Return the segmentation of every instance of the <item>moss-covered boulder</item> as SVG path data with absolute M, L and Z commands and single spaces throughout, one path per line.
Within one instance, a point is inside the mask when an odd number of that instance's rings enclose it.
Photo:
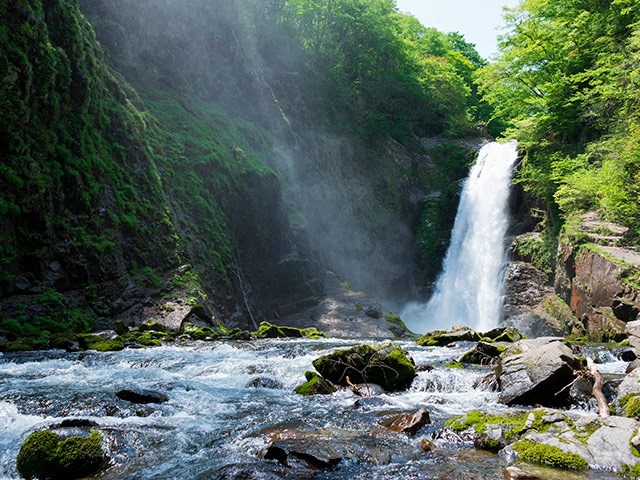
M 105 459 L 105 454 L 102 447 L 103 439 L 101 432 L 94 430 L 86 437 L 74 436 L 61 440 L 57 433 L 50 431 L 37 432 L 30 435 L 22 445 L 17 458 L 16 467 L 21 476 L 25 478 L 72 479 L 86 476 L 99 470 Z
M 333 394 L 337 389 L 331 383 L 321 377 L 316 372 L 306 371 L 305 376 L 307 381 L 294 389 L 295 393 L 305 396 L 323 394 Z
M 505 343 L 501 343 L 480 341 L 473 349 L 465 353 L 459 360 L 462 363 L 489 365 L 494 363 L 499 355 L 507 348 Z
M 80 346 L 78 338 L 74 333 L 68 332 L 64 332 L 62 333 L 58 333 L 52 334 L 49 340 L 49 346 L 54 349 L 61 349 L 70 352 L 80 351 Z
M 143 331 L 138 331 L 134 330 L 117 337 L 118 340 L 127 343 L 132 343 L 147 347 L 161 346 L 163 340 L 170 340 L 173 338 L 168 333 L 153 330 Z
M 419 346 L 445 346 L 455 342 L 466 341 L 477 341 L 481 340 L 481 336 L 475 331 L 467 327 L 460 326 L 456 326 L 452 329 L 448 330 L 438 330 L 426 333 L 416 341 Z
M 86 350 L 94 350 L 102 352 L 113 351 L 119 351 L 124 349 L 124 345 L 121 340 L 104 338 L 100 336 L 91 334 L 81 334 L 77 336 L 82 348 Z
M 302 329 L 285 326 L 279 326 L 273 325 L 267 322 L 261 322 L 259 328 L 255 333 L 257 338 L 305 338 L 316 339 L 328 336 L 324 333 L 314 328 L 308 328 Z
M 400 347 L 391 343 L 379 345 L 370 345 L 364 344 L 349 349 L 339 350 L 329 355 L 323 356 L 313 361 L 313 365 L 322 377 L 336 384 L 344 386 L 348 385 L 346 378 L 349 377 L 351 383 L 357 384 L 364 383 L 373 383 L 381 386 L 387 391 L 397 391 L 408 387 L 416 375 L 415 366 Z
M 192 340 L 211 341 L 215 341 L 222 335 L 209 327 L 199 325 L 191 323 L 184 323 L 182 333 L 188 335 Z
M 513 343 L 525 338 L 519 330 L 513 327 L 499 327 L 481 335 L 486 340 L 491 340 L 495 342 L 504 342 Z
M 588 462 L 578 454 L 566 452 L 556 446 L 536 443 L 528 440 L 524 440 L 516 443 L 512 446 L 514 452 L 516 452 L 522 459 L 533 462 L 548 465 L 557 468 L 583 470 L 589 467 Z

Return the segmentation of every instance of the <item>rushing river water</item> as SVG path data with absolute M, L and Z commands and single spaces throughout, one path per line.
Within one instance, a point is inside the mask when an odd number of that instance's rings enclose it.
M 329 396 L 302 397 L 291 391 L 304 381 L 304 370 L 312 370 L 311 360 L 336 348 L 354 345 L 362 341 L 328 340 L 266 340 L 250 342 L 208 343 L 107 353 L 65 353 L 60 351 L 0 355 L 0 478 L 18 478 L 14 463 L 21 443 L 31 432 L 54 425 L 67 418 L 93 419 L 109 440 L 112 464 L 98 479 L 195 479 L 246 478 L 239 474 L 246 468 L 254 473 L 250 478 L 403 479 L 504 479 L 501 469 L 507 466 L 506 460 L 445 439 L 435 439 L 437 449 L 426 453 L 420 448 L 421 440 L 432 435 L 447 419 L 474 409 L 501 408 L 495 393 L 473 389 L 473 383 L 487 374 L 487 369 L 447 369 L 442 366 L 463 354 L 464 348 L 417 347 L 413 342 L 400 342 L 418 364 L 434 365 L 433 371 L 421 372 L 408 391 L 383 396 L 384 404 L 354 407 L 357 397 L 348 390 Z M 287 468 L 261 457 L 274 433 L 298 431 L 336 439 L 352 454 L 329 472 Z M 377 434 L 376 421 L 383 412 L 408 410 L 425 407 L 430 411 L 432 422 L 414 438 L 399 434 Z M 136 405 L 118 399 L 114 393 L 123 388 L 146 388 L 166 393 L 170 401 L 157 405 Z M 246 385 L 258 376 L 281 381 L 283 389 L 250 388 Z M 562 474 L 553 473 L 547 478 L 618 478 L 607 473 Z

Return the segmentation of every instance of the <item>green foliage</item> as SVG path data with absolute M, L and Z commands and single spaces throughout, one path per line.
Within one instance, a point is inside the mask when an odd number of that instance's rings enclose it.
M 513 446 L 514 451 L 525 460 L 548 465 L 558 468 L 582 470 L 588 468 L 588 462 L 578 455 L 571 453 L 565 453 L 558 447 L 540 444 L 539 444 L 527 440 L 516 442 Z
M 506 14 L 506 20 L 509 30 L 500 40 L 501 57 L 493 64 L 483 67 L 479 74 L 480 89 L 487 101 L 498 106 L 494 117 L 505 120 L 515 127 L 506 134 L 518 139 L 525 155 L 519 178 L 527 188 L 547 202 L 552 221 L 559 215 L 566 218 L 577 212 L 601 207 L 604 218 L 630 226 L 632 238 L 640 233 L 640 202 L 638 193 L 640 182 L 640 118 L 638 114 L 639 99 L 637 82 L 640 77 L 640 4 L 632 0 L 618 0 L 587 4 L 579 2 L 553 2 L 549 0 L 526 0 Z

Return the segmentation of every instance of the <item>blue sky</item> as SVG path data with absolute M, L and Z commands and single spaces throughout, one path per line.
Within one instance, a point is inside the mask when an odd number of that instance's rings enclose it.
M 400 11 L 411 14 L 427 27 L 434 27 L 445 33 L 453 31 L 457 31 L 462 34 L 468 42 L 475 43 L 478 51 L 483 57 L 488 59 L 497 52 L 496 38 L 501 32 L 498 28 L 504 25 L 502 7 L 514 7 L 518 4 L 518 0 L 397 0 L 397 4 Z

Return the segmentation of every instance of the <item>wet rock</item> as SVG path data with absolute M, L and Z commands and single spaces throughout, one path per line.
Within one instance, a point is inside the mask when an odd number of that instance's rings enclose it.
M 417 344 L 421 346 L 445 346 L 455 342 L 468 341 L 478 341 L 482 338 L 478 333 L 467 327 L 455 326 L 450 330 L 439 330 L 426 333 L 418 339 Z
M 324 470 L 332 468 L 338 465 L 343 460 L 340 458 L 332 458 L 325 460 L 308 453 L 293 450 L 287 451 L 280 447 L 274 446 L 270 446 L 263 457 L 267 460 L 275 460 L 277 461 L 286 467 L 292 467 L 294 463 L 302 463 L 302 466 L 316 470 Z
M 304 337 L 313 339 L 327 337 L 325 333 L 318 331 L 314 328 L 305 328 L 303 329 L 285 326 L 279 326 L 273 325 L 267 322 L 261 322 L 259 328 L 255 333 L 256 337 L 261 338 L 302 338 Z
M 123 350 L 124 346 L 121 341 L 100 337 L 102 336 L 91 334 L 81 334 L 77 336 L 81 347 L 87 350 L 94 350 L 102 352 Z
M 499 389 L 499 387 L 496 376 L 494 372 L 493 372 L 474 382 L 473 387 L 474 389 L 478 389 L 486 391 L 494 392 Z
M 495 451 L 500 448 L 507 457 L 518 456 L 526 460 L 550 465 L 559 468 L 573 468 L 580 469 L 589 468 L 622 471 L 625 465 L 633 466 L 639 464 L 640 460 L 632 449 L 631 445 L 640 423 L 633 419 L 613 416 L 605 419 L 589 417 L 574 413 L 543 408 L 531 411 L 517 410 L 510 410 L 506 412 L 483 412 L 475 411 L 447 422 L 448 428 L 457 433 L 470 436 L 477 447 Z
M 528 472 L 516 467 L 512 466 L 506 468 L 502 470 L 503 475 L 506 480 L 541 480 L 541 478 L 535 474 Z
M 283 389 L 284 385 L 280 381 L 273 379 L 265 377 L 257 377 L 249 382 L 246 386 L 246 388 L 255 388 L 276 389 Z
M 253 338 L 251 334 L 248 330 L 243 330 L 237 329 L 238 331 L 233 332 L 233 330 L 230 334 L 230 338 L 233 340 L 240 341 L 248 341 L 252 339 Z
M 436 449 L 437 445 L 433 442 L 427 438 L 423 438 L 420 442 L 421 447 L 424 452 L 430 452 Z
M 132 403 L 143 404 L 148 404 L 153 403 L 157 404 L 164 403 L 170 399 L 164 394 L 150 390 L 140 389 L 125 389 L 117 392 L 116 396 L 121 399 Z
M 557 340 L 540 347 L 532 349 L 520 354 L 513 354 L 505 358 L 501 357 L 495 370 L 497 379 L 500 386 L 500 402 L 509 405 L 530 405 L 559 406 L 568 404 L 569 392 L 567 387 L 574 379 L 574 371 L 579 370 L 581 366 L 579 361 L 573 354 L 570 348 Z
M 317 371 L 326 379 L 338 385 L 347 386 L 346 378 L 349 377 L 351 382 L 356 384 L 365 383 L 371 383 L 382 386 L 386 391 L 398 391 L 408 387 L 416 375 L 415 367 L 404 351 L 398 345 L 390 344 L 372 345 L 363 344 L 346 350 L 338 350 L 332 354 L 320 357 L 312 362 Z
M 626 374 L 628 374 L 635 370 L 636 368 L 640 367 L 640 359 L 636 358 L 637 359 L 631 362 L 630 362 L 625 371 Z
M 77 352 L 81 350 L 80 344 L 78 339 L 76 335 L 72 333 L 57 333 L 50 336 L 49 343 L 50 347 L 54 349 L 60 349 L 64 350 L 68 352 Z
M 57 428 L 88 428 L 97 427 L 98 425 L 97 423 L 91 420 L 78 418 L 71 419 L 65 419 L 59 424 Z
M 634 353 L 640 358 L 640 320 L 635 320 L 637 321 L 630 322 L 626 324 L 626 332 L 628 336 L 630 346 Z
M 493 342 L 480 341 L 473 349 L 467 352 L 460 358 L 459 362 L 464 363 L 485 365 L 494 364 L 498 357 L 507 347 L 507 343 L 503 342 L 499 343 Z
M 321 377 L 316 372 L 306 371 L 305 376 L 307 381 L 303 384 L 295 388 L 294 392 L 305 396 L 322 394 L 329 395 L 336 392 L 337 388 L 332 383 Z
M 221 334 L 208 327 L 186 322 L 182 325 L 183 331 L 183 335 L 188 335 L 190 339 L 195 340 L 208 341 L 212 341 L 217 340 Z
M 612 354 L 621 361 L 630 362 L 634 361 L 637 357 L 634 351 L 629 347 L 624 347 L 614 350 Z
M 149 331 L 162 332 L 167 332 L 170 330 L 168 326 L 153 320 L 148 321 L 143 323 L 138 326 L 138 330 L 141 332 Z
M 415 436 L 420 429 L 431 422 L 429 414 L 426 409 L 420 409 L 416 411 L 399 413 L 385 414 L 386 417 L 378 423 L 390 431 L 398 433 L 405 433 L 411 436 Z
M 270 432 L 267 436 L 271 453 L 278 460 L 284 458 L 283 451 L 287 455 L 285 460 L 290 467 L 317 469 L 329 468 L 340 459 L 347 461 L 379 466 L 402 461 L 416 460 L 422 457 L 424 453 L 417 442 L 407 442 L 406 437 L 393 432 L 386 431 L 381 428 L 377 429 L 331 430 L 324 427 L 321 431 L 311 430 L 295 430 L 286 428 L 280 431 Z
M 63 480 L 87 476 L 99 470 L 105 459 L 102 434 L 96 430 L 92 430 L 86 437 L 74 436 L 61 440 L 58 434 L 48 430 L 31 434 L 21 446 L 16 463 L 17 471 L 25 478 L 58 479 Z
M 519 262 L 513 262 L 508 266 L 505 284 L 505 300 L 503 311 L 505 325 L 514 327 L 528 337 L 536 337 L 550 335 L 564 335 L 571 332 L 573 324 L 578 322 L 570 308 L 562 301 L 556 297 L 554 289 L 547 283 L 547 275 L 529 263 Z
M 487 339 L 491 340 L 495 342 L 504 342 L 513 343 L 524 338 L 519 330 L 513 327 L 499 327 L 481 335 L 485 340 Z

